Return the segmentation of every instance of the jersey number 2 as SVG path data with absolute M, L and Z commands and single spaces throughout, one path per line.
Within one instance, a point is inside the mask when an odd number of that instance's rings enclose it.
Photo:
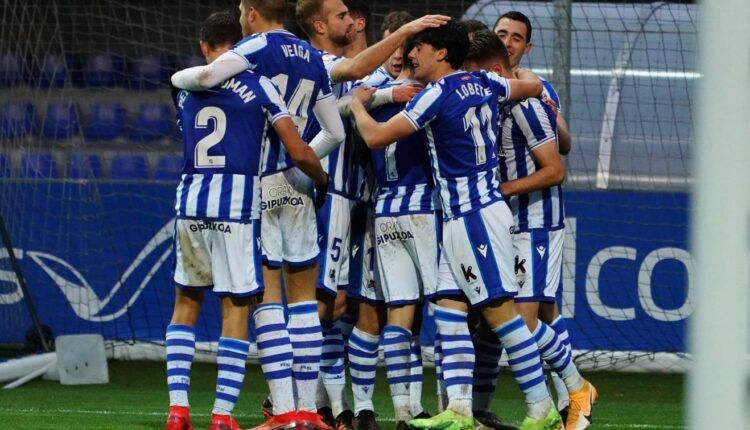
M 218 144 L 224 137 L 226 130 L 226 116 L 223 110 L 214 106 L 208 106 L 201 109 L 196 116 L 195 124 L 195 128 L 199 129 L 203 129 L 207 127 L 211 119 L 213 119 L 215 129 L 196 144 L 194 157 L 196 168 L 223 168 L 225 165 L 225 156 L 208 156 L 209 149 Z

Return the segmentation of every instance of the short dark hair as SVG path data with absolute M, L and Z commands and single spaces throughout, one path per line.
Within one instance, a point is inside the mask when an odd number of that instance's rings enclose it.
M 500 16 L 493 27 L 493 30 L 497 25 L 497 24 L 501 19 L 506 18 L 524 23 L 527 29 L 526 40 L 527 43 L 531 41 L 532 30 L 532 26 L 530 21 L 528 17 L 524 14 L 518 11 L 510 11 Z
M 267 20 L 277 23 L 283 23 L 286 18 L 287 6 L 287 0 L 240 0 L 245 8 L 253 7 Z
M 469 43 L 468 34 L 464 26 L 459 23 L 455 20 L 451 20 L 439 27 L 425 29 L 413 36 L 412 46 L 418 44 L 428 44 L 437 49 L 447 49 L 445 60 L 450 64 L 453 69 L 460 69 L 464 61 L 469 48 Z
M 228 44 L 232 45 L 242 39 L 242 30 L 237 13 L 233 11 L 221 11 L 210 14 L 203 23 L 199 31 L 199 39 L 207 44 L 209 48 L 213 49 L 219 46 Z
M 313 26 L 313 21 L 320 19 L 320 15 L 322 10 L 323 0 L 298 0 L 296 4 L 295 15 L 297 23 L 307 35 L 309 37 L 313 37 L 314 33 Z
M 466 57 L 466 61 L 471 61 L 477 63 L 484 63 L 490 60 L 498 60 L 506 70 L 511 70 L 507 49 L 497 34 L 487 29 L 485 30 L 476 31 L 472 40 Z
M 397 30 L 404 25 L 412 21 L 414 18 L 409 12 L 405 11 L 392 11 L 385 16 L 380 28 L 380 33 L 381 37 L 387 30 L 391 33 L 395 32 Z
M 474 19 L 468 19 L 460 22 L 466 29 L 468 33 L 473 33 L 477 32 L 481 30 L 488 30 L 487 25 L 481 21 Z
M 371 9 L 368 3 L 362 0 L 343 0 L 343 2 L 347 7 L 351 16 L 364 18 L 367 27 L 371 21 L 372 14 Z

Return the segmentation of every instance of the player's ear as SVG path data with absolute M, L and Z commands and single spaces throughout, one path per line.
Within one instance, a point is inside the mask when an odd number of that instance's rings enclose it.
M 326 28 L 325 23 L 321 20 L 313 20 L 313 29 L 316 34 L 325 34 L 326 30 Z
M 528 42 L 525 47 L 524 50 L 524 55 L 527 54 L 531 51 L 533 47 L 533 43 L 532 42 Z
M 199 43 L 201 51 L 202 54 L 204 58 L 207 58 L 210 50 L 208 44 L 204 41 L 201 40 Z
M 438 58 L 437 62 L 438 60 L 440 62 L 448 60 L 447 59 L 447 49 L 445 48 L 443 48 L 436 51 Z

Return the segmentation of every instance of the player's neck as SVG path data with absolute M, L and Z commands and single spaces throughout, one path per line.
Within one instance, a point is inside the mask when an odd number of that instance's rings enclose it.
M 363 33 L 359 33 L 355 38 L 353 42 L 345 47 L 344 46 L 345 56 L 350 58 L 355 56 L 366 49 L 368 48 L 366 36 Z
M 429 78 L 430 81 L 436 81 L 450 74 L 454 73 L 458 69 L 454 69 L 446 60 L 441 62 L 437 63 L 435 69 L 430 73 Z
M 270 31 L 279 30 L 283 30 L 284 28 L 282 23 L 271 22 L 262 20 L 257 20 L 252 27 L 253 33 L 265 33 Z
M 411 81 L 415 80 L 413 71 L 412 69 L 402 68 L 402 70 L 399 74 L 395 79 L 395 80 L 400 81 Z
M 328 38 L 318 36 L 320 37 L 311 38 L 310 42 L 314 48 L 330 53 L 337 56 L 345 56 L 346 52 L 346 46 L 341 46 L 335 43 Z

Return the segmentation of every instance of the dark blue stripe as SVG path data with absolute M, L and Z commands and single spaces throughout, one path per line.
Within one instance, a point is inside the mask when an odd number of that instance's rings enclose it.
M 354 371 L 365 372 L 371 372 L 376 370 L 377 366 L 377 362 L 374 362 L 365 364 L 357 362 L 351 361 L 348 364 L 350 369 Z
M 410 370 L 412 366 L 410 362 L 407 362 L 403 363 L 386 363 L 386 366 L 387 372 L 392 372 Z
M 219 364 L 218 366 L 218 370 L 221 371 L 233 373 L 238 374 L 244 374 L 245 372 L 245 367 L 236 366 L 225 364 Z
M 464 376 L 460 376 L 458 377 L 454 377 L 444 378 L 445 384 L 446 386 L 463 385 L 472 385 L 473 383 L 473 378 L 471 377 Z
M 193 355 L 185 354 L 173 353 L 171 354 L 167 354 L 166 357 L 167 361 L 179 361 L 192 362 L 193 358 Z
M 250 344 L 248 341 L 244 341 L 236 339 L 222 337 L 219 340 L 218 345 L 219 353 L 223 349 L 229 348 L 231 349 L 243 351 L 248 351 Z
M 525 392 L 529 389 L 540 384 L 544 384 L 545 379 L 543 374 L 539 377 L 523 383 L 519 384 L 520 389 Z
M 470 354 L 474 357 L 474 351 L 473 347 L 460 347 L 456 348 L 444 348 L 443 351 L 443 359 L 445 362 L 445 359 L 452 355 L 463 354 Z
M 247 353 L 239 353 L 231 350 L 223 349 L 219 349 L 217 353 L 217 360 L 224 358 L 237 359 L 245 361 L 248 355 Z
M 168 384 L 168 391 L 172 392 L 173 391 L 189 391 L 189 384 L 179 383 L 172 383 Z
M 352 334 L 349 338 L 349 342 L 350 350 L 354 346 L 358 346 L 361 350 L 369 352 L 373 351 L 377 351 L 378 347 L 378 342 L 370 342 L 362 338 L 355 334 Z
M 442 364 L 443 370 L 444 373 L 449 371 L 462 370 L 473 370 L 474 366 L 474 361 L 446 362 L 445 359 Z
M 167 370 L 167 376 L 170 377 L 177 376 L 181 376 L 190 377 L 190 369 L 188 368 L 172 368 Z
M 533 287 L 534 295 L 543 295 L 545 287 L 546 288 L 549 257 L 549 233 L 543 230 L 537 230 L 535 229 L 530 232 L 531 239 L 532 267 L 534 279 Z M 544 247 L 544 254 L 540 257 L 538 249 L 540 246 Z
M 468 334 L 459 334 L 455 335 L 443 334 L 441 336 L 441 340 L 443 344 L 443 349 L 445 346 L 445 344 L 453 342 L 472 342 L 471 336 Z
M 217 385 L 219 386 L 223 386 L 237 389 L 241 389 L 242 387 L 243 382 L 241 381 L 234 380 L 225 378 L 218 378 L 217 381 Z
M 510 356 L 532 345 L 536 346 L 536 343 L 533 338 L 529 337 L 529 338 L 514 346 L 506 349 L 507 354 Z M 537 348 L 533 348 L 538 351 L 538 347 Z
M 264 377 L 267 381 L 272 380 L 277 380 L 284 379 L 292 377 L 292 372 L 291 368 L 287 368 L 279 370 L 267 372 L 263 371 Z
M 182 194 L 183 195 L 179 196 L 180 202 L 179 207 L 178 214 L 186 214 L 187 210 L 186 206 L 188 198 L 189 191 L 193 181 L 194 177 L 191 173 L 185 176 L 183 182 Z
M 319 363 L 320 361 L 320 356 L 318 355 L 294 355 L 293 358 L 293 362 L 296 364 L 302 364 Z
M 291 362 L 293 359 L 293 354 L 292 351 L 268 356 L 260 356 L 259 361 L 261 365 L 265 365 L 283 362 L 287 361 Z
M 296 341 L 292 340 L 292 348 L 295 350 L 306 349 L 308 348 L 313 349 L 317 349 L 322 348 L 322 340 L 304 341 Z
M 559 373 L 561 372 L 568 366 L 572 359 L 570 355 L 566 355 L 562 364 L 561 364 L 554 366 L 551 365 L 555 371 Z
M 224 174 L 222 180 L 221 188 L 220 192 L 218 216 L 222 218 L 229 218 L 231 211 L 231 206 L 233 178 L 233 174 Z
M 222 392 L 217 391 L 215 395 L 215 399 L 222 400 L 233 403 L 236 403 L 238 397 L 233 395 L 232 395 Z
M 392 377 L 388 376 L 387 379 L 388 383 L 391 385 L 402 383 L 408 384 L 411 380 L 411 379 L 410 375 L 404 375 L 402 376 Z
M 318 376 L 318 372 L 306 372 L 292 371 L 294 379 L 299 380 L 317 380 Z
M 256 326 L 256 339 L 263 335 L 272 332 L 278 331 L 283 332 L 287 332 L 286 324 L 282 323 L 277 323 L 261 326 Z
M 207 214 L 207 210 L 209 193 L 209 187 L 213 174 L 204 174 L 197 197 L 196 216 L 203 216 Z
M 317 302 L 306 303 L 302 303 L 290 304 L 288 307 L 290 315 L 301 315 L 311 313 L 316 313 L 317 315 L 318 310 L 317 306 Z
M 481 275 L 481 280 L 487 293 L 489 298 L 497 296 L 496 291 L 505 292 L 498 262 L 494 253 L 494 243 L 490 238 L 482 216 L 482 211 L 477 211 L 463 218 L 464 223 L 470 244 Z M 482 245 L 486 246 L 486 257 L 480 253 L 477 247 Z M 488 206 L 486 210 L 490 211 L 494 210 L 492 206 Z
M 445 311 L 439 308 L 436 308 L 434 314 L 436 320 L 451 322 L 465 323 L 467 320 L 467 314 L 457 314 L 450 312 Z
M 527 154 L 527 143 L 524 135 L 517 123 L 513 120 L 511 130 L 516 169 L 516 178 L 520 178 L 527 177 L 529 174 L 526 164 Z M 528 225 L 528 214 L 529 194 L 521 194 L 516 196 L 518 201 L 518 222 L 522 225 Z
M 514 366 L 536 358 L 539 357 L 539 352 L 535 350 L 533 351 L 520 357 L 509 358 L 508 363 L 509 366 Z
M 342 349 L 332 352 L 326 352 L 321 354 L 321 360 L 337 360 L 342 359 L 343 361 L 343 351 L 344 353 L 343 347 Z
M 193 327 L 187 325 L 175 324 L 169 324 L 166 331 L 167 334 L 179 332 L 186 333 L 194 336 L 194 331 Z
M 252 205 L 253 187 L 255 179 L 250 176 L 246 176 L 243 193 L 241 215 L 243 218 L 250 217 L 252 210 Z
M 535 372 L 541 372 L 542 370 L 540 361 L 539 363 L 533 365 L 522 369 L 518 370 L 511 368 L 513 375 L 516 379 L 529 375 Z
M 407 342 L 410 341 L 412 334 L 408 329 L 399 326 L 391 325 L 386 325 L 383 330 L 382 333 L 384 340 L 387 338 L 387 334 L 392 333 L 397 336 L 408 336 Z
M 385 351 L 383 356 L 387 359 L 391 358 L 404 357 L 409 357 L 410 355 L 410 351 L 408 350 L 400 349 L 402 350 L 389 351 Z
M 166 339 L 166 346 L 167 348 L 175 346 L 176 347 L 185 347 L 194 348 L 195 346 L 195 342 L 194 340 L 190 340 L 177 338 L 173 338 L 169 339 L 170 338 Z
M 324 205 L 316 211 L 316 220 L 319 237 L 318 245 L 322 252 L 328 254 L 328 240 L 329 228 L 331 217 L 331 210 L 333 202 L 333 198 L 329 193 L 326 197 Z M 317 285 L 323 287 L 323 289 L 328 290 L 325 283 L 328 272 L 327 268 L 328 258 L 321 258 L 318 273 Z M 332 157 L 339 151 L 335 150 L 328 157 Z
M 366 359 L 371 359 L 378 356 L 378 352 L 377 349 L 373 351 L 363 351 L 359 349 L 353 348 L 349 348 L 348 352 L 350 357 L 350 362 L 352 362 L 352 356 L 361 358 Z
M 506 323 L 495 329 L 496 332 L 501 339 L 516 330 L 520 328 L 526 326 L 523 320 L 520 316 L 516 316 L 514 319 Z
M 288 328 L 289 335 L 298 335 L 317 334 L 322 332 L 320 326 L 314 326 L 310 327 L 296 327 Z
M 320 367 L 320 371 L 321 373 L 325 373 L 333 375 L 343 374 L 344 372 L 344 365 L 342 364 L 337 364 L 339 365 L 329 366 L 322 366 Z
M 285 338 L 276 338 L 265 341 L 261 341 L 257 343 L 258 350 L 272 348 L 284 345 L 290 344 L 290 339 L 283 337 Z

